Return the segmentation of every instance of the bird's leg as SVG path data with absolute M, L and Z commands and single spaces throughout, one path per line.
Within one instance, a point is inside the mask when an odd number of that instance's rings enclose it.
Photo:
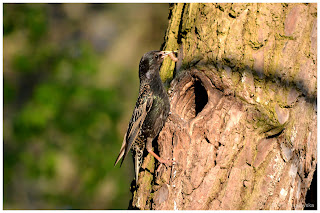
M 172 165 L 173 161 L 171 160 L 165 160 L 160 157 L 155 153 L 152 150 L 152 143 L 153 139 L 152 138 L 148 138 L 147 140 L 146 147 L 147 151 L 152 155 L 161 163 L 167 165 Z

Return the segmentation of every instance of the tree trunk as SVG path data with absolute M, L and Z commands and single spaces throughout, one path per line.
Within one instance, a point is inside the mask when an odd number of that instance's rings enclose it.
M 310 186 L 316 166 L 317 158 L 317 112 L 316 108 L 317 94 L 317 16 L 317 4 L 205 4 L 194 3 L 171 5 L 169 17 L 170 21 L 163 50 L 179 50 L 178 62 L 164 61 L 161 71 L 162 78 L 170 87 L 168 92 L 171 100 L 171 113 L 154 146 L 162 158 L 174 158 L 177 163 L 170 167 L 160 165 L 149 154 L 144 160 L 137 187 L 132 188 L 133 194 L 130 208 L 145 209 L 216 209 L 303 209 L 307 190 Z

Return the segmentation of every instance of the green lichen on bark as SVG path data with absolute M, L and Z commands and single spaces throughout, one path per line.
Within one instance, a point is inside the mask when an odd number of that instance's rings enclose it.
M 179 49 L 179 46 L 177 42 L 179 34 L 179 26 L 180 26 L 182 11 L 183 13 L 184 4 L 180 3 L 178 4 L 172 8 L 171 14 L 172 14 L 166 34 L 165 39 L 166 42 L 163 50 L 170 51 L 175 51 Z M 175 63 L 171 60 L 167 58 L 168 59 L 165 59 L 161 67 L 160 74 L 160 76 L 163 82 L 168 86 L 173 77 L 173 72 L 175 67 Z

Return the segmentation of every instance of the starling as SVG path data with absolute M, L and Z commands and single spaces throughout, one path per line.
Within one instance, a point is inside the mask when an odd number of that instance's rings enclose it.
M 165 57 L 171 54 L 172 56 L 172 51 L 149 51 L 141 59 L 139 65 L 139 72 L 140 86 L 138 99 L 134 108 L 131 120 L 130 120 L 127 131 L 124 137 L 120 152 L 116 160 L 115 165 L 117 164 L 122 157 L 121 166 L 124 159 L 132 147 L 135 168 L 136 182 L 138 181 L 139 170 L 142 163 L 142 157 L 144 149 L 146 148 L 148 152 L 154 156 L 159 162 L 167 164 L 172 162 L 169 160 L 164 160 L 152 151 L 152 142 L 156 136 L 157 136 L 164 125 L 170 110 L 170 102 L 166 91 L 159 75 L 160 67 Z

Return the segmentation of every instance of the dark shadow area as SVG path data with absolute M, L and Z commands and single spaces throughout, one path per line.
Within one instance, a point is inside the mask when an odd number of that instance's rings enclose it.
M 304 210 L 317 210 L 317 168 L 314 173 L 312 182 L 311 183 L 310 188 L 307 192 L 306 199 L 306 204 Z
M 195 102 L 195 115 L 197 116 L 203 109 L 208 102 L 208 95 L 206 90 L 199 79 L 197 79 L 194 83 Z
M 137 180 L 133 179 L 130 186 L 130 191 L 132 194 L 133 195 L 135 193 L 133 192 L 137 190 L 136 181 Z M 132 195 L 131 197 L 131 198 L 129 202 L 128 208 L 126 209 L 131 210 L 140 210 L 139 208 L 133 207 L 132 203 L 133 201 L 133 197 Z
M 285 129 L 284 127 L 280 132 L 273 135 L 267 136 L 266 139 L 276 138 L 277 137 L 283 133 Z

